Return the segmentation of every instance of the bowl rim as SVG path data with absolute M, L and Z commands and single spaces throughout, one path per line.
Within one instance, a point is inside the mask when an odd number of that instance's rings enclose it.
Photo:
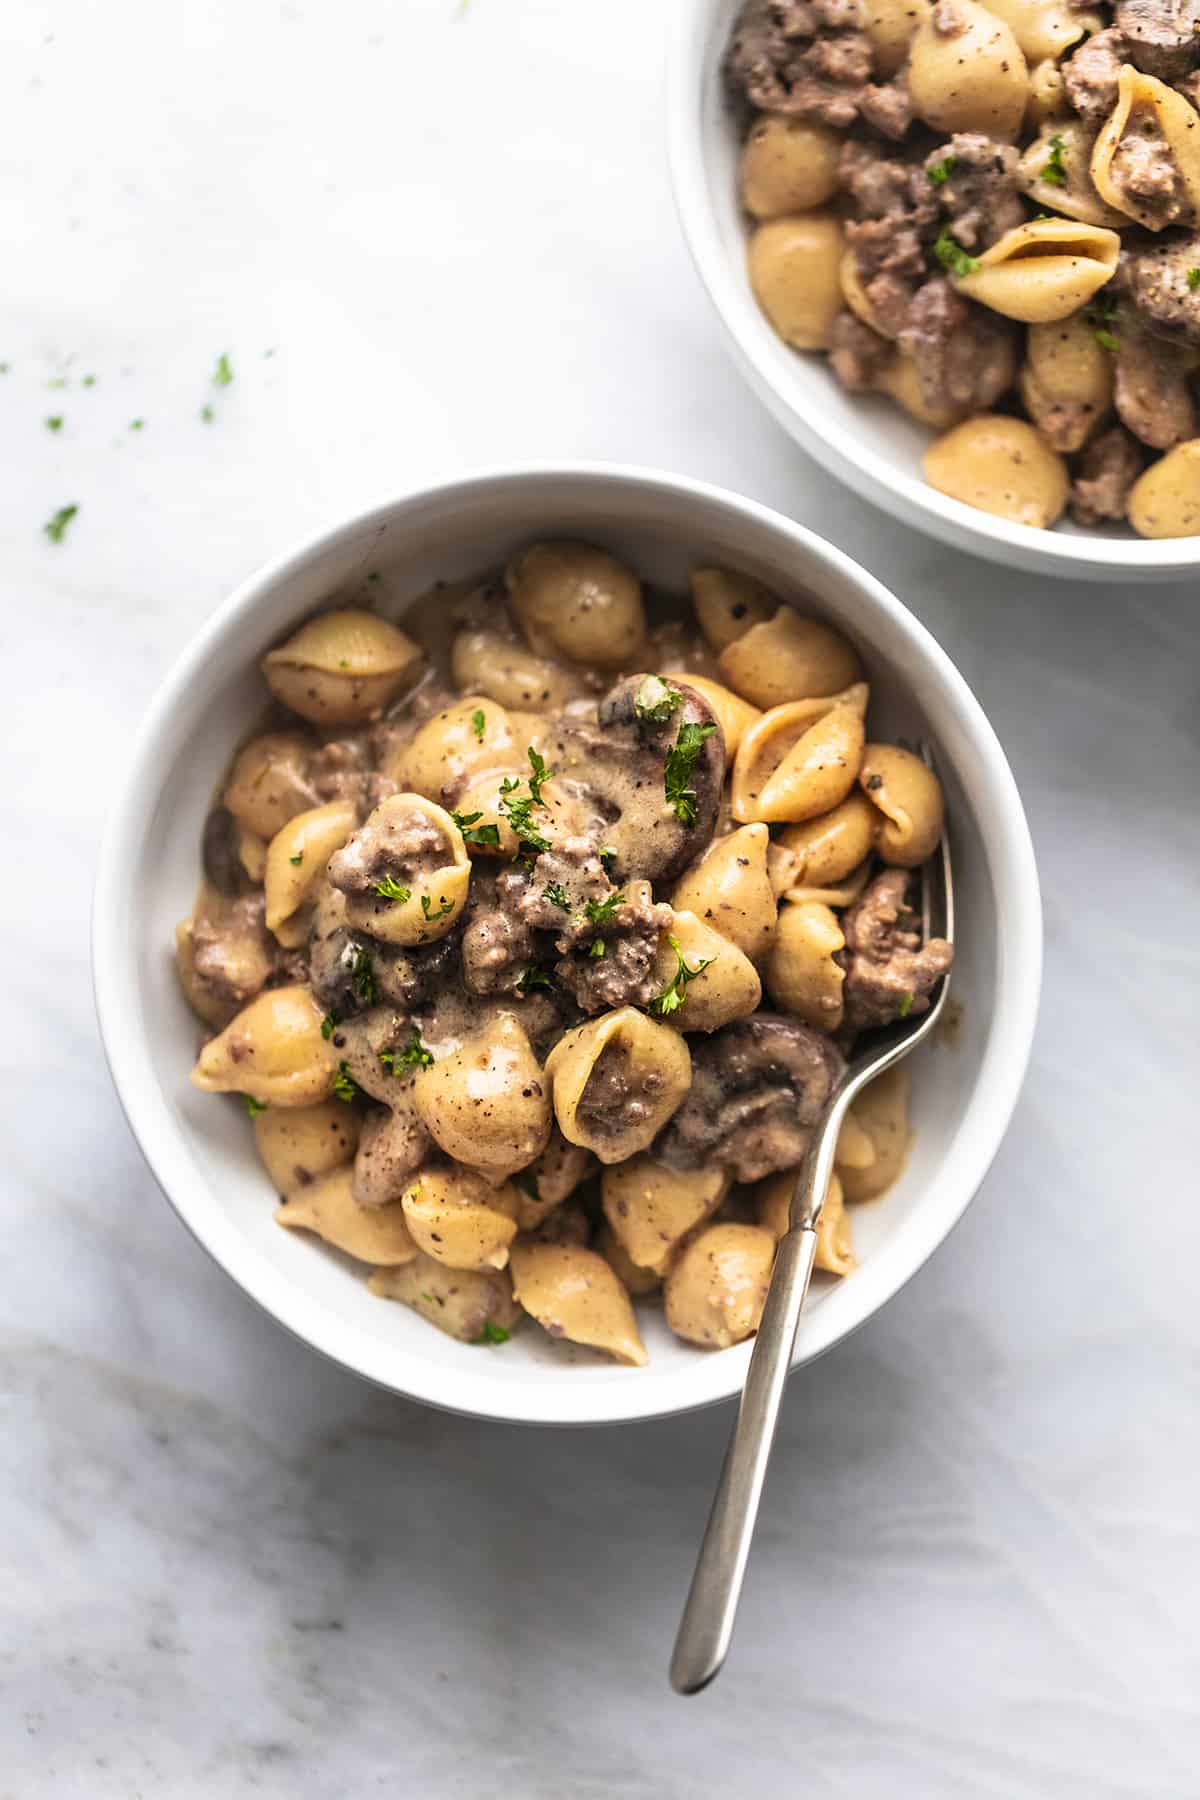
M 160 771 L 175 760 L 170 731 L 179 699 L 202 672 L 213 649 L 251 617 L 258 604 L 320 555 L 379 526 L 402 529 L 405 512 L 419 513 L 433 502 L 469 512 L 473 498 L 552 483 L 649 492 L 665 506 L 682 502 L 729 514 L 797 545 L 818 565 L 856 588 L 869 605 L 887 615 L 939 680 L 969 728 L 996 794 L 991 833 L 980 818 L 996 895 L 1005 984 L 981 1066 L 951 1147 L 957 1182 L 936 1212 L 917 1215 L 874 1278 L 870 1262 L 856 1273 L 854 1315 L 845 1321 L 827 1304 L 804 1316 L 792 1368 L 825 1352 L 869 1318 L 911 1278 L 948 1234 L 977 1191 L 1008 1127 L 1031 1053 L 1041 985 L 1042 915 L 1033 845 L 1016 784 L 996 735 L 962 674 L 925 626 L 875 577 L 813 532 L 754 500 L 686 476 L 619 463 L 558 462 L 503 465 L 450 476 L 386 498 L 314 531 L 244 579 L 190 639 L 158 687 L 134 737 L 100 849 L 93 897 L 91 973 L 101 1040 L 123 1112 L 158 1185 L 181 1221 L 230 1278 L 286 1329 L 336 1363 L 389 1391 L 451 1411 L 508 1422 L 555 1424 L 623 1423 L 693 1410 L 735 1395 L 743 1384 L 750 1344 L 697 1359 L 684 1378 L 639 1384 L 637 1371 L 609 1384 L 528 1384 L 474 1380 L 430 1363 L 397 1361 L 394 1347 L 368 1330 L 354 1328 L 292 1287 L 281 1268 L 246 1243 L 215 1207 L 160 1085 L 142 1026 L 137 943 L 126 898 L 126 870 L 141 866 L 143 841 L 161 801 Z
M 702 72 L 714 12 L 723 0 L 676 0 L 667 31 L 666 106 L 668 157 L 677 214 L 692 261 L 722 326 L 727 345 L 744 378 L 790 436 L 862 498 L 904 524 L 929 533 L 958 549 L 967 549 L 1000 563 L 1070 579 L 1119 580 L 1134 574 L 1159 580 L 1195 572 L 1200 563 L 1200 535 L 1170 539 L 1075 537 L 1004 520 L 944 495 L 917 477 L 898 472 L 885 456 L 826 417 L 818 425 L 802 414 L 778 391 L 767 352 L 777 342 L 726 254 L 709 191 L 701 128 Z

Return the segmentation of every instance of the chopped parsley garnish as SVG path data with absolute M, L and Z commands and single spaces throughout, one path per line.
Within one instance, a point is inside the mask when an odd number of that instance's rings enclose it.
M 353 991 L 368 1007 L 378 1002 L 379 992 L 370 954 L 364 945 L 356 944 L 352 952 L 351 977 Z
M 473 1342 L 480 1344 L 499 1345 L 509 1341 L 511 1334 L 507 1329 L 490 1320 L 485 1323 L 480 1336 Z
M 551 883 L 543 891 L 543 897 L 551 904 L 569 913 L 571 909 L 570 895 L 561 883 Z
M 498 809 L 507 819 L 518 842 L 518 855 L 530 852 L 535 854 L 551 849 L 550 840 L 540 833 L 532 819 L 532 807 L 538 803 L 533 797 L 513 799 L 513 795 L 521 784 L 516 777 L 507 777 L 501 782 Z M 535 775 L 529 786 L 539 778 Z
M 465 844 L 498 847 L 500 840 L 499 828 L 494 824 L 478 825 L 477 821 L 483 817 L 482 812 L 478 811 L 468 814 L 452 811 L 450 815 L 461 834 Z
M 906 1017 L 909 1013 L 914 1003 L 915 995 L 912 993 L 905 993 L 902 997 L 897 1008 L 898 1016 L 902 1018 Z
M 1084 315 L 1091 323 L 1096 341 L 1107 351 L 1116 352 L 1119 348 L 1119 341 L 1112 328 L 1117 319 L 1119 310 L 1116 296 L 1102 290 L 1084 310 Z
M 1193 291 L 1200 287 L 1200 267 L 1190 267 L 1187 272 L 1186 278 L 1188 289 Z
M 240 1097 L 249 1117 L 253 1119 L 267 1109 L 267 1103 L 260 1102 L 251 1095 L 243 1093 Z
M 1068 178 L 1064 159 L 1065 145 L 1064 140 L 1060 133 L 1054 133 L 1050 139 L 1050 154 L 1039 172 L 1038 178 L 1046 184 L 1054 186 L 1064 186 Z
M 531 767 L 531 773 L 528 783 L 533 804 L 544 805 L 541 789 L 545 781 L 549 779 L 553 772 L 547 769 L 544 759 L 531 744 L 526 750 Z
M 615 915 L 618 907 L 625 903 L 625 896 L 623 892 L 615 892 L 602 901 L 588 900 L 584 909 L 589 922 L 598 925 L 611 925 L 615 920 Z
M 389 875 L 385 875 L 382 879 L 375 883 L 373 891 L 379 898 L 400 903 L 407 903 L 411 898 L 411 890 L 398 882 Z
M 57 432 L 61 430 L 64 423 L 64 415 L 53 415 L 44 419 L 45 428 L 52 432 Z
M 649 723 L 664 724 L 681 703 L 682 695 L 659 676 L 649 674 L 642 683 L 635 698 L 635 711 L 639 719 Z
M 1108 328 L 1098 328 L 1094 333 L 1097 343 L 1104 349 L 1115 354 L 1119 349 L 1119 340 Z
M 435 913 L 429 894 L 421 894 L 421 910 L 426 921 L 431 921 L 439 919 L 453 912 L 453 902 L 444 896 L 439 896 L 440 904 L 439 908 Z M 403 890 L 407 899 L 407 892 Z
M 536 988 L 548 988 L 552 985 L 548 972 L 535 965 L 530 965 L 525 970 L 516 985 L 516 991 L 526 995 Z
M 700 958 L 695 966 L 688 966 L 675 935 L 668 935 L 668 943 L 676 955 L 677 965 L 675 973 L 665 989 L 651 1001 L 649 1011 L 657 1017 L 667 1017 L 679 1010 L 683 1005 L 688 984 L 699 975 L 714 961 L 716 957 Z
M 83 376 L 81 385 L 86 388 L 90 388 L 96 385 L 97 378 L 93 373 Z
M 606 955 L 606 940 L 602 937 L 598 937 L 593 940 L 588 953 L 589 957 L 596 960 L 601 959 Z
M 321 1035 L 326 1042 L 331 1039 L 335 1030 L 340 1022 L 339 1016 L 334 1012 L 329 1012 L 324 1016 L 321 1026 Z
M 434 1058 L 423 1043 L 418 1030 L 414 1029 L 407 1043 L 400 1049 L 385 1049 L 379 1052 L 380 1063 L 389 1074 L 397 1075 L 406 1069 L 426 1068 L 433 1064 Z
M 477 739 L 482 742 L 485 734 L 486 724 L 486 715 L 482 709 L 477 709 L 472 713 L 471 720 L 472 729 Z
M 954 155 L 949 154 L 938 162 L 927 168 L 927 175 L 930 182 L 936 187 L 944 186 L 952 171 L 956 165 L 957 159 Z
M 610 864 L 616 860 L 618 853 L 616 849 L 611 847 L 603 847 L 598 852 L 598 856 L 601 863 L 607 871 Z
M 672 806 L 679 821 L 689 827 L 695 825 L 697 794 L 688 784 L 705 740 L 717 730 L 715 723 L 698 724 L 689 722 L 681 725 L 675 744 L 669 753 L 664 767 L 664 789 L 667 803 Z
M 52 543 L 62 544 L 68 526 L 79 511 L 78 505 L 72 504 L 60 508 L 47 523 L 44 527 L 45 534 Z
M 348 1103 L 354 1101 L 358 1096 L 360 1091 L 349 1070 L 347 1063 L 343 1060 L 339 1064 L 333 1081 L 332 1092 L 338 1099 Z
M 980 266 L 979 260 L 971 256 L 962 248 L 948 231 L 943 230 L 934 244 L 934 252 L 941 264 L 950 271 L 961 278 L 976 272 Z
M 294 866 L 299 866 L 303 863 L 304 857 L 303 850 L 289 858 L 289 862 Z
M 222 352 L 217 360 L 212 379 L 213 385 L 217 387 L 226 387 L 233 382 L 233 371 L 228 353 Z
M 129 428 L 132 431 L 139 432 L 144 429 L 145 421 L 141 417 L 133 419 L 130 423 Z

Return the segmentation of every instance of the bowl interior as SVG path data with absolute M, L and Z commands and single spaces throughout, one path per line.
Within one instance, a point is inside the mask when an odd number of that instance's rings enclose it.
M 172 954 L 174 924 L 189 913 L 197 884 L 199 831 L 214 784 L 264 702 L 257 658 L 308 612 L 381 572 L 369 591 L 393 618 L 436 580 L 476 573 L 536 536 L 578 533 L 604 545 L 656 582 L 680 592 L 695 561 L 725 560 L 761 577 L 788 599 L 835 620 L 860 648 L 874 687 L 873 722 L 883 734 L 930 738 L 947 789 L 962 930 L 953 986 L 962 1021 L 954 1039 L 912 1058 L 915 1143 L 904 1177 L 885 1198 L 854 1210 L 853 1229 L 863 1268 L 843 1284 L 818 1282 L 800 1334 L 799 1359 L 818 1353 L 868 1315 L 923 1261 L 969 1200 L 1002 1134 L 1022 1073 L 1036 1005 L 1039 933 L 1035 876 L 1022 814 L 1002 754 L 969 691 L 921 625 L 847 559 L 766 511 L 696 487 L 596 474 L 487 478 L 384 507 L 267 570 L 224 607 L 169 678 L 140 737 L 132 778 L 110 831 L 97 890 L 95 964 L 102 1030 L 122 1100 L 153 1169 L 182 1217 L 222 1265 L 283 1323 L 336 1358 L 392 1388 L 472 1413 L 543 1420 L 597 1420 L 657 1414 L 716 1399 L 739 1386 L 749 1349 L 704 1354 L 675 1340 L 652 1305 L 641 1308 L 651 1366 L 627 1371 L 528 1327 L 500 1350 L 461 1346 L 402 1308 L 367 1294 L 361 1268 L 308 1236 L 281 1231 L 271 1219 L 275 1198 L 239 1104 L 198 1093 L 187 1080 L 199 1030 L 177 987 Z
M 700 273 L 729 334 L 742 371 L 784 427 L 865 499 L 957 545 L 1017 566 L 1095 579 L 1137 572 L 1165 577 L 1195 567 L 1200 558 L 1200 538 L 1146 541 L 1124 526 L 1083 529 L 1067 519 L 1048 532 L 989 516 L 935 491 L 922 480 L 921 457 L 935 435 L 882 396 L 851 395 L 835 378 L 823 354 L 793 351 L 776 336 L 755 300 L 746 271 L 747 223 L 738 200 L 739 127 L 725 96 L 720 65 L 741 0 L 680 0 L 669 69 L 672 166 L 681 219 Z

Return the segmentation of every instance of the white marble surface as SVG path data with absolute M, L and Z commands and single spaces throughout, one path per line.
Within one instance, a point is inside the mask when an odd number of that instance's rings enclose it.
M 9 0 L 0 23 L 0 95 L 9 152 L 0 416 L 5 683 L 1 956 L 8 1032 L 3 1173 L 3 1423 L 0 1435 L 0 1792 L 4 1800 L 355 1795 L 684 1800 L 709 1791 L 761 1800 L 1188 1797 L 1200 1794 L 1200 1309 L 1197 1305 L 1197 603 L 1194 583 L 1130 592 L 1012 579 L 897 528 L 831 485 L 761 414 L 726 361 L 673 222 L 661 143 L 658 7 L 635 0 L 375 0 L 205 0 L 165 7 L 156 0 Z M 1005 1150 L 965 1224 L 885 1315 L 792 1386 L 733 1663 L 711 1694 L 685 1704 L 668 1694 L 664 1663 L 727 1424 L 723 1412 L 594 1435 L 487 1428 L 384 1398 L 324 1364 L 256 1313 L 181 1231 L 147 1175 L 115 1104 L 92 1024 L 86 935 L 91 864 L 130 729 L 168 662 L 237 578 L 298 535 L 369 497 L 471 462 L 605 456 L 673 466 L 741 488 L 818 526 L 883 576 L 941 636 L 990 709 L 1023 786 L 1041 859 L 1049 936 L 1045 1004 L 1032 1077 Z M 40 528 L 66 502 L 81 508 L 60 548 Z M 225 349 L 237 379 L 214 393 L 208 375 Z

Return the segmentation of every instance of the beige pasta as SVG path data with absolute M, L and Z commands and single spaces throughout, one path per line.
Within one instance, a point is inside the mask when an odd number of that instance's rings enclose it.
M 920 25 L 910 43 L 908 85 L 915 114 L 939 132 L 981 132 L 1003 143 L 1015 139 L 1025 111 L 1029 88 L 1027 64 L 1011 27 L 1003 18 L 973 0 L 943 0 Z
M 236 1005 L 198 979 L 195 965 L 194 922 L 190 918 L 177 924 L 175 931 L 176 956 L 175 963 L 180 988 L 191 1010 L 202 1022 L 219 1031 L 228 1023 L 238 1010 Z
M 1065 0 L 988 0 L 987 9 L 1008 24 L 1027 63 L 1033 65 L 1055 60 L 1069 47 L 1083 37 L 1088 27 L 1083 12 Z
M 420 1119 L 442 1151 L 494 1182 L 501 1182 L 538 1159 L 548 1144 L 551 1128 L 551 1112 L 546 1080 L 523 1028 L 511 1013 L 501 1013 L 454 1051 L 419 1071 L 412 1083 L 412 1102 Z
M 980 415 L 951 430 L 931 446 L 922 460 L 926 478 L 934 488 L 966 504 L 1028 526 L 1045 527 L 1054 523 L 1065 510 L 1069 489 L 1069 476 L 1065 463 L 1024 420 L 996 415 Z
M 835 1163 L 838 1168 L 867 1169 L 877 1160 L 873 1141 L 851 1110 L 846 1114 L 839 1132 L 835 1152 Z
M 306 1107 L 326 1098 L 331 1092 L 338 1061 L 332 1046 L 321 1034 L 322 1015 L 308 986 L 295 985 L 266 990 L 244 1008 L 219 1035 L 203 1047 L 191 1077 L 193 1084 L 208 1092 L 245 1094 L 262 1105 Z
M 742 201 L 747 213 L 764 221 L 821 207 L 836 194 L 840 136 L 828 127 L 804 119 L 767 114 L 754 121 L 741 154 L 740 175 Z
M 402 1194 L 403 1215 L 416 1248 L 447 1267 L 469 1270 L 500 1269 L 507 1265 L 510 1247 L 517 1233 L 518 1193 L 510 1183 L 497 1186 L 467 1168 L 453 1165 L 424 1167 Z M 374 1210 L 385 1212 L 393 1210 L 387 1207 Z
M 1117 230 L 1128 227 L 1129 217 L 1106 204 L 1093 184 L 1090 168 L 1094 134 L 1083 121 L 1073 116 L 1067 119 L 1052 118 L 1021 154 L 1020 175 L 1022 190 L 1040 206 L 1085 223 Z
M 899 71 L 907 58 L 912 40 L 919 26 L 928 19 L 931 9 L 929 0 L 864 0 L 865 15 L 862 25 L 871 41 L 874 73 L 878 79 L 889 80 Z
M 671 905 L 676 914 L 688 912 L 736 946 L 752 962 L 761 956 L 769 945 L 775 926 L 777 906 L 766 863 L 769 835 L 766 825 L 754 822 L 713 841 L 702 857 L 681 876 L 671 896 Z
M 774 841 L 778 849 L 791 857 L 784 889 L 798 886 L 829 887 L 843 881 L 860 867 L 873 849 L 880 826 L 879 814 L 865 795 L 856 789 L 852 789 L 837 806 L 811 819 L 786 826 Z
M 361 1261 L 383 1267 L 409 1263 L 418 1252 L 399 1204 L 370 1209 L 359 1206 L 353 1197 L 353 1167 L 348 1163 L 292 1191 L 273 1216 L 283 1228 L 309 1231 L 345 1253 Z
M 458 632 L 452 646 L 452 671 L 455 684 L 466 693 L 486 696 L 508 710 L 534 709 L 557 710 L 584 691 L 576 674 L 560 662 L 536 655 L 532 650 L 495 630 L 475 629 Z
M 395 626 L 372 613 L 354 608 L 322 613 L 300 628 L 286 643 L 266 654 L 261 665 L 272 694 L 292 711 L 314 723 L 326 727 L 358 723 L 379 717 L 392 699 L 415 680 L 424 657 L 420 647 Z
M 863 706 L 855 695 L 839 704 L 796 702 L 771 708 L 744 736 L 734 766 L 731 790 L 732 813 L 738 821 L 797 822 L 822 816 L 841 803 L 852 790 L 861 760 L 864 737 L 865 683 L 862 685 Z
M 693 607 L 702 631 L 714 654 L 719 655 L 732 642 L 758 624 L 766 623 L 778 611 L 779 601 L 767 588 L 747 575 L 715 567 L 697 567 L 690 572 L 689 583 Z
M 608 1353 L 618 1362 L 643 1367 L 648 1359 L 638 1330 L 629 1295 L 608 1262 L 595 1251 L 573 1245 L 544 1243 L 522 1238 L 513 1247 L 511 1263 L 514 1294 L 519 1304 L 554 1338 L 561 1338 Z
M 602 1179 L 602 1203 L 606 1219 L 616 1239 L 634 1263 L 661 1275 L 681 1240 L 715 1211 L 730 1188 L 730 1176 L 720 1169 L 675 1171 L 645 1154 L 606 1169 Z
M 852 1105 L 851 1114 L 871 1142 L 875 1154 L 869 1163 L 856 1165 L 839 1159 L 837 1164 L 846 1199 L 855 1202 L 873 1199 L 890 1187 L 903 1171 L 911 1139 L 908 1110 L 909 1078 L 906 1066 L 900 1064 L 877 1077 Z
M 832 325 L 842 306 L 840 275 L 843 239 L 841 222 L 833 212 L 815 211 L 777 218 L 757 226 L 750 239 L 748 251 L 748 275 L 755 297 L 778 336 L 796 349 L 828 348 Z
M 317 797 L 311 783 L 309 769 L 314 746 L 311 740 L 297 732 L 268 733 L 252 739 L 237 755 L 221 800 L 239 823 L 258 837 L 269 840 L 293 817 L 315 805 Z
M 1007 317 L 1031 324 L 1066 318 L 1084 306 L 1114 275 L 1120 251 L 1120 237 L 1112 230 L 1067 219 L 1037 218 L 1007 232 L 978 257 L 975 271 L 955 279 L 962 294 Z
M 1047 59 L 1035 64 L 1029 71 L 1029 93 L 1025 116 L 1025 128 L 1039 128 L 1046 123 L 1058 121 L 1071 114 L 1062 73 L 1056 61 Z M 1106 223 L 1102 218 L 1090 222 Z
M 347 841 L 357 822 L 356 807 L 347 800 L 337 800 L 295 816 L 273 837 L 268 848 L 264 874 L 267 928 L 278 935 L 279 928 L 310 903 L 318 885 L 322 882 L 329 857 Z
M 264 881 L 268 841 L 239 823 L 237 827 L 237 848 L 238 860 L 247 877 L 257 885 Z
M 951 403 L 939 404 L 929 399 L 922 384 L 915 361 L 910 355 L 899 352 L 884 365 L 879 377 L 879 389 L 917 421 L 934 429 L 944 429 L 961 417 L 962 408 Z M 995 353 L 999 359 L 1007 353 L 1007 346 L 997 345 Z
M 815 1268 L 840 1276 L 848 1274 L 857 1266 L 841 1180 L 836 1173 L 831 1176 L 818 1220 Z M 769 1231 L 777 1244 L 788 1231 L 791 1201 L 799 1171 L 793 1168 L 768 1177 L 756 1185 L 754 1194 L 757 1222 L 764 1229 Z
M 848 246 L 843 252 L 839 268 L 839 279 L 844 300 L 852 312 L 866 325 L 881 337 L 891 339 L 895 334 L 886 318 L 881 316 L 878 309 L 873 305 L 861 279 L 857 255 L 854 248 Z
M 277 1192 L 286 1197 L 353 1160 L 360 1134 L 360 1119 L 356 1110 L 338 1099 L 329 1099 L 307 1108 L 265 1108 L 254 1119 L 255 1146 Z
M 693 688 L 706 701 L 720 725 L 724 739 L 727 757 L 732 759 L 744 733 L 761 715 L 759 709 L 749 704 L 722 684 L 686 670 L 664 671 L 663 678 L 670 683 L 682 682 Z
M 711 1032 L 732 1021 L 751 1016 L 761 1000 L 761 980 L 753 964 L 737 945 L 688 910 L 677 910 L 669 934 L 661 935 L 653 966 L 660 996 L 678 987 L 679 961 L 682 957 L 687 974 L 683 984 L 681 1004 L 666 1016 L 668 1023 L 680 1031 Z
M 472 693 L 431 717 L 413 737 L 381 760 L 381 771 L 403 788 L 455 804 L 469 780 L 485 771 L 514 768 L 524 760 L 527 746 L 519 744 L 506 709 L 483 694 Z
M 835 1033 L 842 1024 L 844 971 L 835 958 L 846 944 L 836 916 L 828 906 L 815 902 L 784 905 L 780 911 L 777 928 L 764 968 L 766 986 L 773 1002 L 782 1010 L 801 1018 L 805 1023 L 827 1033 Z
M 328 863 L 329 880 L 346 893 L 345 917 L 347 924 L 395 946 L 412 946 L 438 941 L 452 929 L 467 900 L 472 864 L 459 828 L 444 808 L 416 793 L 401 793 L 382 800 L 361 829 Z
M 757 1330 L 765 1301 L 776 1247 L 771 1233 L 758 1226 L 738 1223 L 717 1223 L 705 1228 L 687 1244 L 669 1271 L 664 1288 L 667 1325 L 678 1335 L 705 1348 L 729 1348 Z
M 603 1164 L 617 1163 L 645 1149 L 683 1101 L 691 1081 L 691 1059 L 682 1035 L 630 1006 L 606 1013 L 562 1035 L 546 1060 L 546 1074 L 551 1078 L 554 1111 L 561 1132 L 568 1141 L 593 1151 Z
M 771 620 L 756 624 L 725 647 L 717 661 L 723 678 L 737 694 L 764 710 L 789 702 L 831 696 L 862 680 L 862 667 L 856 652 L 840 634 L 817 619 L 804 616 L 788 606 L 780 606 Z
M 1050 446 L 1061 453 L 1078 450 L 1106 417 L 1111 407 L 1113 394 L 1112 357 L 1097 340 L 1095 324 L 1081 313 L 1061 321 L 1029 326 L 1026 342 L 1026 361 L 1021 374 L 1021 396 L 1031 420 Z
M 592 545 L 566 540 L 535 544 L 512 558 L 504 574 L 512 612 L 535 653 L 608 669 L 632 668 L 646 632 L 640 581 L 622 562 Z
M 405 1304 L 432 1325 L 459 1341 L 475 1345 L 507 1337 L 522 1317 L 513 1297 L 511 1279 L 507 1270 L 465 1271 L 451 1269 L 420 1252 L 403 1265 L 378 1269 L 369 1279 L 367 1285 L 374 1295 Z
M 634 1263 L 614 1234 L 606 1221 L 600 1228 L 596 1236 L 595 1249 L 604 1259 L 630 1295 L 635 1299 L 657 1292 L 661 1286 L 661 1275 Z
M 1135 530 L 1143 537 L 1160 539 L 1200 535 L 1200 438 L 1176 445 L 1146 470 L 1133 485 L 1128 502 L 1128 517 Z
M 883 815 L 875 845 L 884 863 L 912 868 L 920 867 L 932 854 L 940 842 L 944 819 L 944 798 L 939 778 L 920 756 L 897 745 L 873 743 L 864 748 L 859 780 L 864 797 Z
M 1095 141 L 1091 159 L 1091 178 L 1103 202 L 1154 232 L 1174 224 L 1193 224 L 1200 215 L 1200 126 L 1194 106 L 1176 90 L 1127 63 L 1119 71 L 1116 104 Z M 1153 180 L 1145 177 L 1146 152 L 1152 152 L 1155 166 Z M 1164 180 L 1162 163 L 1169 169 L 1171 180 Z
M 518 1224 L 520 1231 L 531 1231 L 540 1226 L 576 1189 L 594 1165 L 591 1153 L 582 1147 L 569 1143 L 554 1125 L 545 1151 L 522 1171 L 517 1182 L 519 1204 Z

